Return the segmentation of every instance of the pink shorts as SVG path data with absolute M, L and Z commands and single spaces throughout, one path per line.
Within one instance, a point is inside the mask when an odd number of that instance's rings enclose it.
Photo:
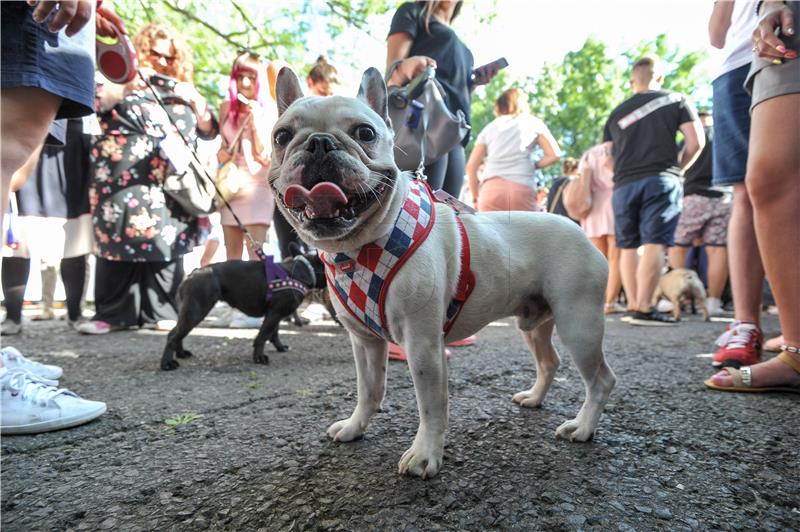
M 500 177 L 493 177 L 480 183 L 478 208 L 479 212 L 497 211 L 540 211 L 541 209 L 537 201 L 537 193 L 535 189 L 529 186 L 520 184 Z

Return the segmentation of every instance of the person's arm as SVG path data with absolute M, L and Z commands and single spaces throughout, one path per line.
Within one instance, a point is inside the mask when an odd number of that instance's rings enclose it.
M 227 163 L 232 157 L 231 153 L 228 150 L 228 142 L 222 134 L 220 147 L 217 153 L 217 160 L 220 165 Z M 220 106 L 219 112 L 220 122 L 220 130 L 227 119 L 229 108 L 229 101 L 224 101 Z
M 466 166 L 466 171 L 468 178 L 468 183 L 473 200 L 473 204 L 477 207 L 478 201 L 479 190 L 478 169 L 486 156 L 486 145 L 481 143 L 482 144 L 476 143 L 473 148 Z
M 715 1 L 708 25 L 709 42 L 714 48 L 722 49 L 725 44 L 727 32 L 730 26 L 733 9 L 734 5 L 734 1 Z
M 685 172 L 696 160 L 705 144 L 705 137 L 702 124 L 698 118 L 689 122 L 685 122 L 679 127 L 684 136 L 684 147 L 679 164 L 682 172 Z
M 540 170 L 552 165 L 560 160 L 560 149 L 556 140 L 552 135 L 549 130 L 545 130 L 538 135 L 537 141 L 543 152 L 543 157 L 538 160 L 535 164 L 535 167 Z
M 413 43 L 411 36 L 407 33 L 403 32 L 399 32 L 390 35 L 387 40 L 387 61 L 386 68 L 389 69 L 396 61 L 401 61 L 391 72 L 387 81 L 387 86 L 402 86 L 413 79 L 425 70 L 428 66 L 437 67 L 436 63 L 432 58 L 425 56 L 417 56 L 407 57 Z

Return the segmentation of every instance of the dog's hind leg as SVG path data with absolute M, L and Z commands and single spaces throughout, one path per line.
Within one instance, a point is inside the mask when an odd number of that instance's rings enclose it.
M 533 385 L 530 390 L 521 391 L 513 396 L 513 400 L 522 407 L 534 408 L 540 406 L 552 383 L 560 363 L 558 354 L 552 342 L 552 335 L 554 327 L 554 322 L 550 314 L 546 320 L 535 324 L 522 317 L 517 317 L 517 324 L 521 331 L 524 339 L 534 357 L 536 364 L 536 377 Z
M 357 372 L 357 406 L 349 418 L 335 422 L 327 430 L 327 434 L 335 441 L 349 442 L 362 437 L 372 416 L 380 410 L 385 393 L 388 358 L 388 345 L 386 341 L 373 337 L 367 338 L 350 334 Z
M 584 382 L 586 398 L 576 418 L 565 422 L 556 430 L 556 436 L 573 441 L 586 441 L 592 438 L 608 398 L 616 382 L 615 375 L 606 363 L 602 349 L 605 321 L 602 309 L 602 300 L 598 298 L 596 309 L 587 301 L 560 302 L 553 310 L 558 333 L 562 341 L 571 354 L 574 362 Z
M 192 353 L 184 349 L 182 343 L 185 337 L 203 320 L 213 307 L 217 300 L 204 303 L 197 298 L 193 298 L 189 297 L 182 301 L 180 305 L 179 317 L 176 326 L 168 333 L 165 349 L 163 353 L 160 366 L 162 370 L 172 370 L 178 368 L 179 364 L 173 357 L 173 355 L 179 358 L 187 358 L 192 356 Z

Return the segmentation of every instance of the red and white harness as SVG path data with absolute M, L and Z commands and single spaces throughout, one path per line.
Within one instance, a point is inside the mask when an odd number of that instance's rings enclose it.
M 427 238 L 435 222 L 434 197 L 427 183 L 417 179 L 411 179 L 407 196 L 391 230 L 381 238 L 352 252 L 322 255 L 327 280 L 339 300 L 348 312 L 377 336 L 391 341 L 385 313 L 385 300 L 392 280 L 403 265 Z M 447 309 L 443 330 L 445 334 L 449 332 L 475 285 L 475 277 L 470 267 L 470 248 L 468 234 L 457 212 L 456 216 L 461 242 L 461 271 L 455 293 Z

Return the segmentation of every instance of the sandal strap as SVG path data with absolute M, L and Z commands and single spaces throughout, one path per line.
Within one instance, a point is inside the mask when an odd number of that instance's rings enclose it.
M 726 367 L 722 369 L 731 376 L 734 387 L 750 387 L 752 381 L 750 368 L 746 366 L 738 369 L 731 367 Z
M 791 356 L 788 352 L 784 351 L 777 356 L 778 360 L 779 359 L 783 362 L 791 367 L 795 372 L 800 373 L 800 361 Z

